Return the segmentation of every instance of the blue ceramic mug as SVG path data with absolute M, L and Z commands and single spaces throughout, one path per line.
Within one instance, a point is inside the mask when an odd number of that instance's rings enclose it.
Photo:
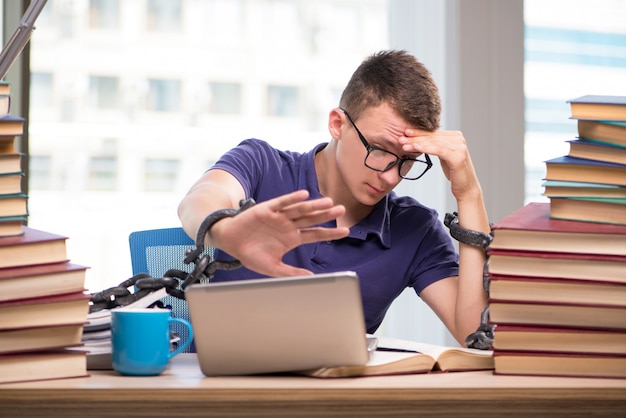
M 171 312 L 166 309 L 138 309 L 128 310 L 120 309 L 111 312 L 112 364 L 114 370 L 123 375 L 136 376 L 152 376 L 161 374 L 167 367 L 170 359 L 184 350 L 191 342 L 193 338 L 193 331 L 190 323 L 184 319 L 171 317 Z M 182 323 L 187 329 L 188 333 L 183 342 L 173 351 L 171 350 L 170 337 L 170 325 L 174 322 Z

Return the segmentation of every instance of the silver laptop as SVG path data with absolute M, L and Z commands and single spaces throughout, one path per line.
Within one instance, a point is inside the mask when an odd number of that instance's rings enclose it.
M 208 376 L 289 372 L 324 367 L 362 365 L 368 361 L 369 357 L 358 277 L 355 272 L 340 272 L 317 275 L 250 280 L 194 285 L 187 288 L 186 293 L 201 372 Z

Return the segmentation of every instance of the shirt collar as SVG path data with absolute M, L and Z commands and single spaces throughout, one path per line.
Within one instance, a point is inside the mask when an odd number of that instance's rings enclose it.
M 390 211 L 389 207 L 390 198 L 390 194 L 388 194 L 376 204 L 373 211 L 365 218 L 350 229 L 349 237 L 364 240 L 371 234 L 376 236 L 385 248 L 391 248 Z
M 378 202 L 371 213 L 357 224 L 350 228 L 350 233 L 348 237 L 363 240 L 367 239 L 368 235 L 372 234 L 376 236 L 385 248 L 391 248 L 390 213 L 390 198 L 394 192 L 391 192 Z M 308 153 L 306 165 L 308 169 L 305 177 L 313 175 L 313 178 L 309 178 L 307 183 L 311 185 L 315 184 L 315 190 L 309 190 L 312 198 L 318 197 L 322 196 L 319 190 L 319 184 L 315 175 L 314 160 L 315 154 L 328 144 L 326 142 L 318 145 Z

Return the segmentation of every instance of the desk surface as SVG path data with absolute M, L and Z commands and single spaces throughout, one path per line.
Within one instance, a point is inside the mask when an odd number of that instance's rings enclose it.
M 416 412 L 446 416 L 523 416 L 589 416 L 626 416 L 626 379 L 604 379 L 500 376 L 487 372 L 442 373 L 358 378 L 323 379 L 293 376 L 206 377 L 201 374 L 195 354 L 181 354 L 173 359 L 170 367 L 163 375 L 156 377 L 123 377 L 112 371 L 93 371 L 91 377 L 0 385 L 0 416 L 8 411 L 14 416 L 108 416 L 193 416 L 344 416 L 415 416 Z

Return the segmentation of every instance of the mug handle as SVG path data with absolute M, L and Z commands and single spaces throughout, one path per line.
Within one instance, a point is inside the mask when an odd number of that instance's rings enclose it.
M 189 346 L 193 340 L 193 330 L 190 322 L 184 319 L 180 318 L 171 317 L 167 319 L 169 323 L 178 322 L 184 325 L 187 329 L 188 333 L 187 337 L 184 342 L 180 345 L 173 351 L 168 354 L 168 359 L 173 357 L 181 352 Z

